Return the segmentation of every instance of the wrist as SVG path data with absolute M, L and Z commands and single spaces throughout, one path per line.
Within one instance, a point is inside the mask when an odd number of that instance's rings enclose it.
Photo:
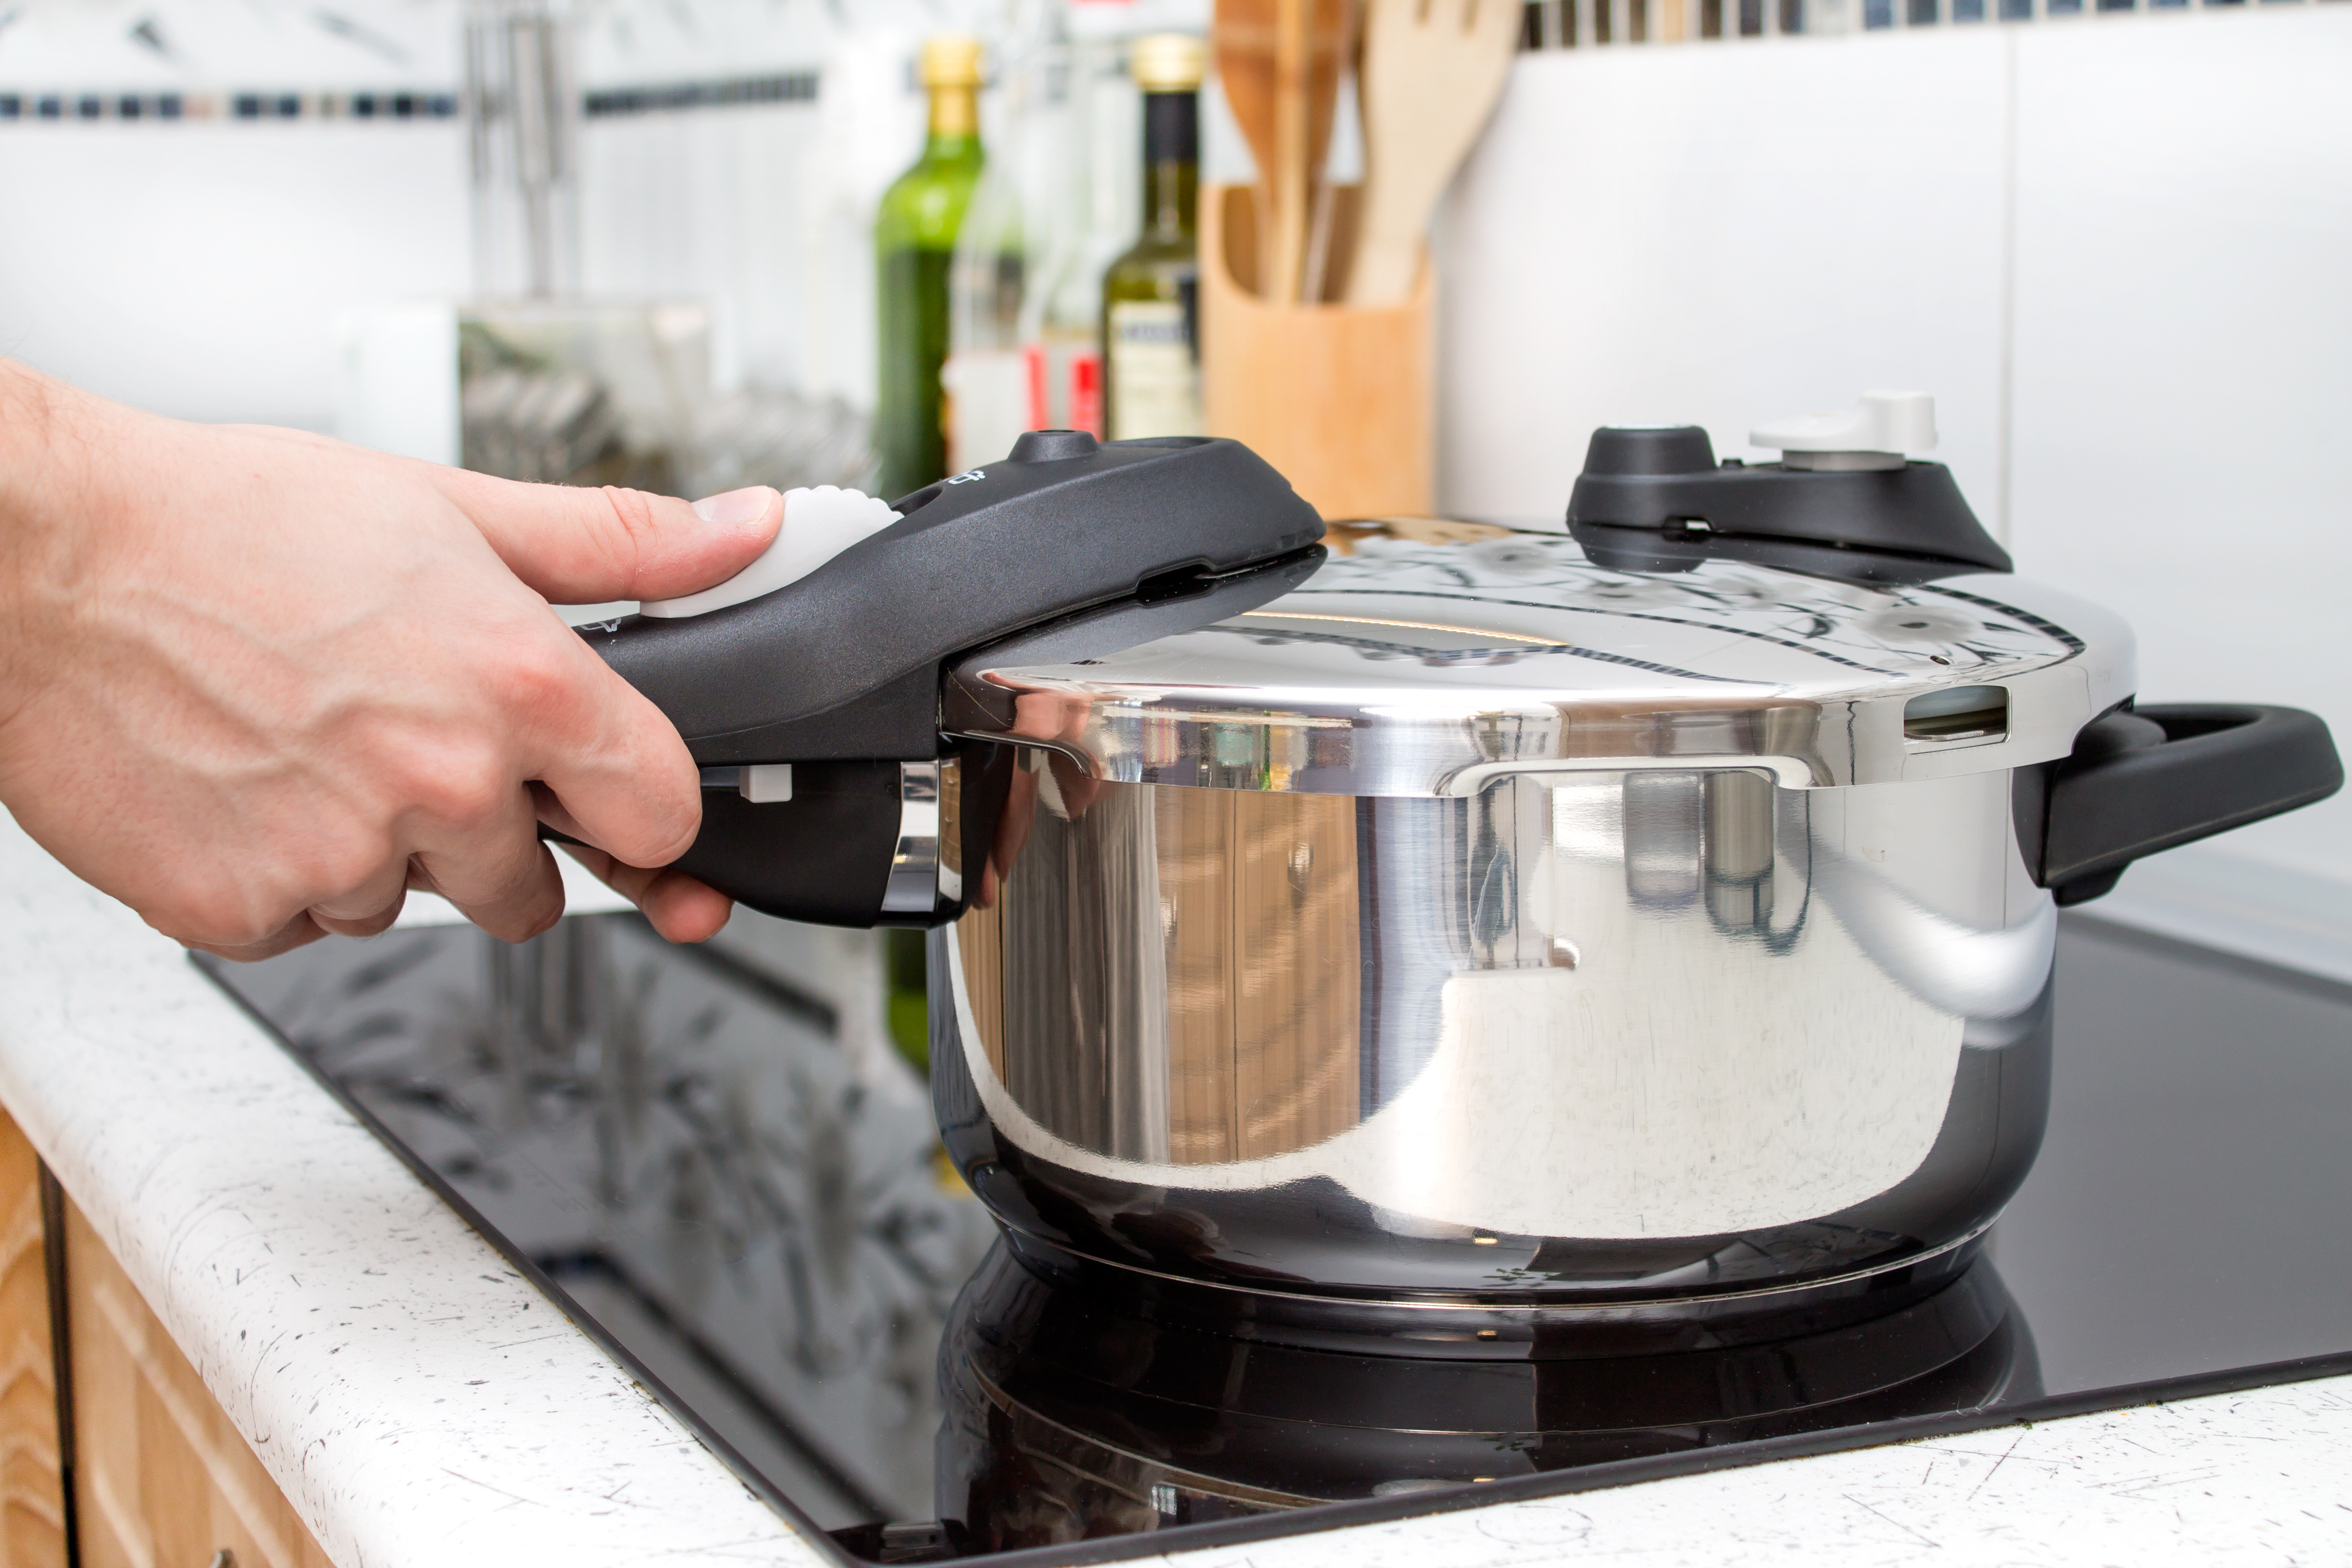
M 0 564 L 13 568 L 28 529 L 35 523 L 47 468 L 53 461 L 54 430 L 62 384 L 11 360 L 0 358 Z M 16 573 L 10 569 L 0 584 L 0 593 L 12 586 Z
M 100 479 L 115 465 L 101 459 L 115 443 L 102 428 L 115 406 L 20 363 L 0 357 L 0 624 L 10 630 L 0 641 L 0 756 L 11 748 L 16 717 L 37 689 L 44 665 L 58 654 L 58 610 L 72 610 L 99 542 L 96 516 L 114 509 L 101 492 Z
M 23 577 L 41 550 L 34 535 L 42 531 L 40 494 L 47 488 L 43 479 L 53 444 L 49 430 L 55 416 L 54 383 L 14 361 L 0 358 L 0 621 L 9 631 L 0 641 L 0 741 L 5 741 L 24 698 L 21 672 L 31 658 L 32 627 L 28 625 Z

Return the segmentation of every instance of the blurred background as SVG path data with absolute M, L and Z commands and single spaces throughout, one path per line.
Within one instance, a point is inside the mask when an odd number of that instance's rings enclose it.
M 1146 92 L 1184 92 L 1182 59 L 1157 54 L 1139 87 L 1139 40 L 1211 32 L 1207 0 L 0 0 L 0 351 L 125 402 L 194 420 L 274 422 L 518 477 L 637 483 L 694 495 L 740 483 L 882 485 L 891 343 L 941 330 L 893 318 L 885 193 L 940 152 L 941 101 L 969 91 L 985 158 L 950 178 L 965 226 L 925 284 L 948 313 L 945 384 L 918 413 L 953 464 L 996 457 L 1010 432 L 1045 422 L 1101 426 L 1106 277 L 1143 256 L 1212 384 L 1223 348 L 1196 337 L 1194 282 L 1148 244 L 1174 142 L 1146 144 Z M 1937 395 L 1944 460 L 2023 572 L 2115 605 L 2137 627 L 2147 699 L 2274 701 L 2314 708 L 2352 736 L 2346 428 L 2352 424 L 2352 0 L 1513 0 L 1512 50 L 1493 116 L 1450 181 L 1430 233 L 1427 504 L 1398 510 L 1555 528 L 1595 425 L 1696 421 L 1732 456 L 1754 424 L 1891 385 Z M 2137 867 L 2104 913 L 2352 977 L 2352 801 L 2341 798 Z M 1223 42 L 1199 60 L 1197 181 L 1215 190 L 1259 181 L 1252 108 Z M 1366 142 L 1343 38 L 1314 188 L 1360 184 Z M 1277 396 L 1297 369 L 1272 360 L 1245 374 Z M 926 39 L 974 39 L 968 79 Z M 1181 260 L 1195 226 L 1190 209 L 1160 248 Z

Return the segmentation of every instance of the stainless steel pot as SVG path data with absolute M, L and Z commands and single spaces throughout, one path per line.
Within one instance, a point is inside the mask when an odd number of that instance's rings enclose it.
M 934 1084 L 948 1147 L 1015 1246 L 1040 1267 L 1107 1267 L 1277 1297 L 1682 1312 L 1957 1269 L 2022 1179 L 2040 1142 L 2048 1089 L 2054 886 L 2093 895 L 2122 863 L 2053 811 L 2102 758 L 2219 745 L 2121 711 L 2137 689 L 2130 630 L 2105 610 L 2000 573 L 1874 585 L 1734 560 L 1648 573 L 1600 566 L 1566 536 L 1454 529 L 1487 537 L 1418 544 L 1379 530 L 1285 598 L 1224 622 L 1098 659 L 967 671 L 999 695 L 1024 757 L 997 841 L 992 902 L 931 939 Z

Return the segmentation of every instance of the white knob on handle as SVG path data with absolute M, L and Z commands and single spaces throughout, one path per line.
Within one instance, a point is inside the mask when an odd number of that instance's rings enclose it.
M 1752 445 L 1792 454 L 1849 454 L 1899 458 L 1904 453 L 1932 450 L 1937 444 L 1932 395 L 1923 392 L 1864 392 L 1857 405 L 1841 412 L 1799 416 L 1754 429 L 1748 437 Z M 1799 459 L 1790 466 L 1810 466 Z
M 643 602 L 639 613 L 654 618 L 686 618 L 759 597 L 798 581 L 845 550 L 900 519 L 885 502 L 857 491 L 827 485 L 813 489 L 798 488 L 785 493 L 783 517 L 777 535 L 764 552 L 737 575 L 711 588 L 671 599 Z

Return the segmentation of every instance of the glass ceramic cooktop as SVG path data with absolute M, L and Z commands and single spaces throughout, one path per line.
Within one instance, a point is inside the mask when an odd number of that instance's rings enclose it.
M 198 962 L 277 1032 L 305 1064 L 583 1326 L 634 1367 L 761 1492 L 859 1557 L 911 1562 L 957 1554 L 961 1532 L 932 1525 L 939 1349 L 960 1289 L 992 1259 L 992 1226 L 937 1151 L 926 1090 L 902 1062 L 740 941 L 722 951 L 668 947 L 632 915 L 575 916 L 536 942 L 510 949 L 463 926 L 394 931 L 364 942 L 331 939 L 251 967 Z M 1118 1528 L 1146 1531 L 1055 1546 L 1054 1563 L 1145 1554 L 1190 1541 L 1258 1535 L 2088 1409 L 2352 1370 L 2352 1253 L 2339 1245 L 2352 1211 L 2352 990 L 2133 932 L 2076 913 L 2062 922 L 2053 1106 L 2040 1162 L 1999 1226 L 1971 1288 L 2004 1319 L 1997 1368 L 1921 1380 L 1909 1402 L 1853 1399 L 1796 1422 L 1712 1428 L 1700 1446 L 1624 1459 L 1574 1449 L 1487 1487 L 1386 1489 L 1371 1499 L 1215 1519 L 1139 1469 Z M 1059 1463 L 1034 1434 L 1024 1458 Z

